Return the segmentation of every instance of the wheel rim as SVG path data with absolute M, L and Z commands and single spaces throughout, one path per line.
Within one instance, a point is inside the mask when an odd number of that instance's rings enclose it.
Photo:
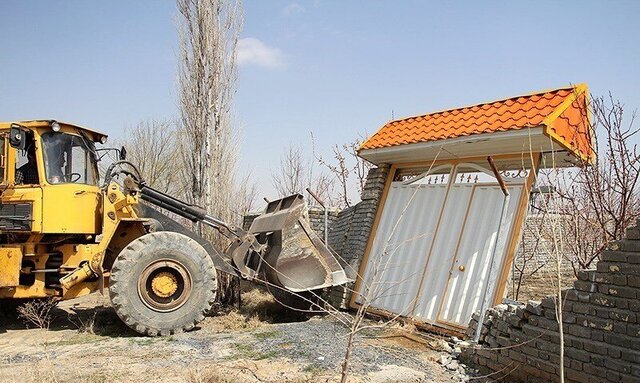
M 149 308 L 155 311 L 162 312 L 167 312 L 176 310 L 186 303 L 191 293 L 191 276 L 183 264 L 175 260 L 164 259 L 155 262 L 146 267 L 138 279 L 138 293 L 143 303 Z

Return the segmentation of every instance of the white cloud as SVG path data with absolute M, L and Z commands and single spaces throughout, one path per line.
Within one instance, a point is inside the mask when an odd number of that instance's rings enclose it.
M 297 3 L 293 3 L 289 4 L 283 8 L 281 13 L 285 16 L 291 16 L 297 14 L 303 13 L 305 12 L 305 8 L 301 5 Z
M 285 65 L 284 55 L 279 49 L 270 47 L 258 39 L 249 37 L 247 38 L 243 38 L 238 41 L 238 46 L 237 57 L 239 65 L 255 65 L 268 68 L 273 68 L 284 67 Z

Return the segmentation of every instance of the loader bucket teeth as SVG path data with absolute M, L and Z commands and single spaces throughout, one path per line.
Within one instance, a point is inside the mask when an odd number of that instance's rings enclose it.
M 328 248 L 311 228 L 308 220 L 306 205 L 301 195 L 293 195 L 288 197 L 270 202 L 264 213 L 255 218 L 249 230 L 249 234 L 253 235 L 260 244 L 267 245 L 262 254 L 256 254 L 260 259 L 250 258 L 248 267 L 262 273 L 267 282 L 281 287 L 292 292 L 300 292 L 314 290 L 343 284 L 349 281 L 342 267 Z

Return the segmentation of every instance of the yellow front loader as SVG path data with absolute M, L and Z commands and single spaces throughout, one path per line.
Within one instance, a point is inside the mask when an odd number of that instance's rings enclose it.
M 0 123 L 0 306 L 16 300 L 44 298 L 66 300 L 94 292 L 108 290 L 115 311 L 128 326 L 140 333 L 150 335 L 166 335 L 192 329 L 211 308 L 216 296 L 218 273 L 226 273 L 267 285 L 273 291 L 306 294 L 348 282 L 345 272 L 326 246 L 311 229 L 305 217 L 305 205 L 301 196 L 295 195 L 269 203 L 264 214 L 256 218 L 248 232 L 223 222 L 199 208 L 154 189 L 145 183 L 134 164 L 127 162 L 122 150 L 120 160 L 110 165 L 103 180 L 99 179 L 97 163 L 99 158 L 95 144 L 106 143 L 106 135 L 75 125 L 49 120 Z M 189 220 L 213 227 L 225 233 L 231 240 L 231 246 L 221 251 L 156 208 Z

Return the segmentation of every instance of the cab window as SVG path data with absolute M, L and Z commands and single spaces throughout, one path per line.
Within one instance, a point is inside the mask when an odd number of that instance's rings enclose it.
M 93 152 L 84 139 L 80 136 L 58 132 L 50 132 L 42 135 L 42 140 L 44 151 L 45 169 L 47 181 L 52 184 L 69 183 L 80 183 L 84 184 L 97 185 L 97 169 L 95 159 Z
M 26 142 L 24 150 L 16 149 L 15 172 L 15 185 L 26 185 L 39 184 L 39 180 L 37 167 L 35 143 L 32 133 L 27 133 L 25 138 Z

